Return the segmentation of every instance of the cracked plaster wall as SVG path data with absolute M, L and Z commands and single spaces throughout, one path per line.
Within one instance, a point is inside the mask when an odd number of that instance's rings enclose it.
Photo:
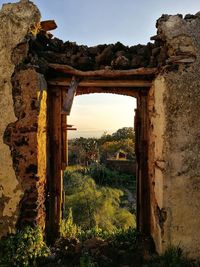
M 158 32 L 164 36 L 170 57 L 189 54 L 195 58 L 194 63 L 190 64 L 183 63 L 178 65 L 170 65 L 156 79 L 149 93 L 150 134 L 149 139 L 149 167 L 151 183 L 151 230 L 156 246 L 158 252 L 161 253 L 172 245 L 181 247 L 191 257 L 200 258 L 200 230 L 199 232 L 200 218 L 199 214 L 200 206 L 200 141 L 199 137 L 200 133 L 200 66 L 200 19 L 198 16 L 194 19 L 186 21 L 179 16 L 168 16 L 158 21 Z

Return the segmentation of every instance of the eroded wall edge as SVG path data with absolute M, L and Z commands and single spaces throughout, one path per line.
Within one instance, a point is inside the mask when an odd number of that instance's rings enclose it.
M 18 219 L 18 215 L 19 211 L 18 206 L 24 192 L 19 180 L 19 178 L 16 174 L 13 164 L 12 152 L 9 147 L 4 141 L 4 137 L 5 131 L 8 125 L 17 121 L 17 118 L 14 111 L 11 77 L 15 69 L 15 65 L 12 60 L 12 53 L 19 43 L 26 42 L 25 35 L 26 37 L 32 25 L 39 22 L 40 16 L 38 9 L 31 2 L 27 1 L 27 2 L 21 2 L 14 4 L 9 4 L 3 5 L 0 15 L 1 26 L 0 31 L 0 60 L 1 64 L 0 69 L 0 151 L 1 149 L 0 158 L 0 200 L 0 234 L 1 236 L 9 232 L 15 231 L 15 225 Z M 25 55 L 22 54 L 18 60 L 22 59 Z

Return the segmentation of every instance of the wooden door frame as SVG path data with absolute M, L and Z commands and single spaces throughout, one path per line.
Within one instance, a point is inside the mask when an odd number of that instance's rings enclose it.
M 135 147 L 137 163 L 136 179 L 137 183 L 137 215 L 136 213 L 137 226 L 137 230 L 145 234 L 150 234 L 151 225 L 150 210 L 150 180 L 148 169 L 148 148 L 149 150 L 148 141 L 148 127 L 149 123 L 148 110 L 148 91 L 144 90 L 139 93 L 137 100 L 137 108 L 135 114 L 135 126 L 134 124 L 135 130 Z
M 50 242 L 53 242 L 56 238 L 60 236 L 60 225 L 62 217 L 63 187 L 63 179 L 62 170 L 64 170 L 63 159 L 63 142 L 65 142 L 67 137 L 63 137 L 63 127 L 66 122 L 62 114 L 63 92 L 66 88 L 54 85 L 50 85 L 48 90 L 49 98 L 48 116 L 49 118 L 49 138 L 50 166 L 50 173 L 48 179 L 48 206 L 47 231 L 47 237 Z M 131 90 L 126 88 L 126 92 L 131 92 L 132 96 L 137 97 L 137 107 L 135 115 L 136 150 L 137 166 L 137 217 L 137 228 L 141 233 L 150 234 L 150 224 L 151 220 L 150 215 L 150 188 L 148 170 L 148 120 L 147 97 L 149 88 L 144 88 L 140 90 L 134 88 Z M 122 89 L 121 95 L 124 95 L 123 88 L 119 88 L 118 95 Z M 78 91 L 80 95 L 83 94 L 79 87 Z M 108 92 L 113 90 L 117 90 L 111 87 Z M 102 92 L 105 93 L 105 91 L 102 87 Z

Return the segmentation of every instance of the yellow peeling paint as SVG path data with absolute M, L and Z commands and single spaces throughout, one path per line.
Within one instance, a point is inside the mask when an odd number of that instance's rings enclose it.
M 47 117 L 47 110 L 46 112 L 47 107 L 46 102 L 47 104 L 47 94 L 46 89 L 39 91 L 38 94 L 38 99 L 40 107 L 40 110 L 38 118 L 38 128 L 37 137 L 38 143 L 37 147 L 38 155 L 38 176 L 40 177 L 40 181 L 44 181 L 46 178 L 46 161 L 47 163 L 46 154 L 46 145 L 47 141 L 46 138 L 46 134 L 44 134 L 44 131 L 46 131 Z

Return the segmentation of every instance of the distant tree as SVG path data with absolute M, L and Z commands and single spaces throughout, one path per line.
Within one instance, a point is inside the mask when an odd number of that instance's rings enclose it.
M 109 134 L 105 131 L 102 136 L 98 139 L 98 144 L 101 145 L 106 142 L 113 141 L 113 139 L 112 135 Z
M 72 164 L 80 164 L 86 166 L 98 160 L 99 155 L 97 139 L 93 138 L 85 138 L 82 137 L 78 138 L 69 142 L 69 163 Z
M 97 226 L 103 229 L 111 232 L 119 228 L 125 229 L 135 226 L 135 220 L 134 215 L 129 212 L 128 210 L 124 211 L 124 209 L 120 207 L 120 197 L 124 194 L 121 190 L 113 188 L 105 187 L 101 187 L 97 186 L 94 180 L 89 176 L 84 175 L 76 172 L 65 172 L 65 178 L 64 176 L 65 184 L 65 210 L 68 211 L 72 208 L 74 223 L 84 229 L 89 229 Z
M 111 135 L 106 132 L 104 132 L 100 139 L 99 138 L 98 142 L 100 145 L 106 142 L 117 141 L 127 139 L 132 139 L 134 142 L 134 132 L 133 127 L 124 127 L 117 130 L 117 131 L 112 134 Z
M 82 137 L 69 141 L 69 164 L 79 164 L 85 166 L 87 166 L 94 162 L 98 161 L 100 158 L 102 161 L 106 160 L 109 155 L 113 156 L 120 149 L 127 153 L 127 159 L 134 159 L 134 132 L 132 127 L 125 127 L 118 130 L 111 135 L 106 132 L 98 139 L 94 138 L 84 138 Z
M 134 140 L 134 134 L 133 127 L 124 127 L 120 129 L 119 129 L 114 133 L 112 135 L 113 140 L 117 141 L 126 139 L 130 139 Z
M 133 140 L 134 139 L 127 138 L 129 139 L 121 139 L 117 141 L 106 142 L 100 146 L 100 149 L 101 161 L 105 161 L 108 158 L 115 155 L 120 149 L 127 153 L 127 159 L 134 159 L 135 155 L 135 151 L 134 147 L 135 147 Z

